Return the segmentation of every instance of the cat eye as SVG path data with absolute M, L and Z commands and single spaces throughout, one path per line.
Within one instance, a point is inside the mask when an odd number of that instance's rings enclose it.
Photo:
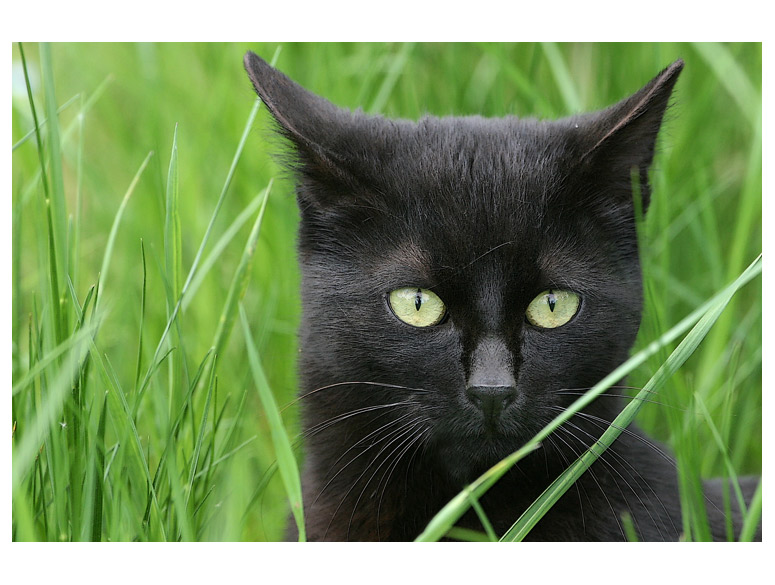
M 541 293 L 531 301 L 526 311 L 526 317 L 529 323 L 537 327 L 549 329 L 558 327 L 567 323 L 578 311 L 580 304 L 580 298 L 577 294 L 570 291 L 549 289 Z
M 439 324 L 444 318 L 446 314 L 446 308 L 442 300 L 430 290 L 417 287 L 404 287 L 391 291 L 388 295 L 388 303 L 394 315 L 403 322 L 416 327 L 429 327 Z

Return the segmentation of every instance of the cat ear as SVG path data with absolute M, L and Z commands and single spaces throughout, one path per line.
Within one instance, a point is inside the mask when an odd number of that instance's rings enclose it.
M 679 59 L 661 72 L 635 94 L 604 110 L 591 115 L 590 142 L 581 158 L 593 173 L 626 181 L 629 188 L 633 170 L 637 170 L 639 178 L 642 206 L 644 213 L 648 206 L 650 195 L 648 180 L 648 171 L 653 159 L 656 140 L 673 88 L 684 65 L 683 60 Z
M 326 185 L 326 194 L 318 193 L 311 198 L 318 200 L 334 191 L 351 189 L 355 178 L 348 168 L 350 157 L 347 152 L 349 130 L 355 122 L 353 114 L 306 90 L 252 52 L 248 52 L 244 58 L 244 65 L 256 92 L 279 125 L 281 133 L 295 145 L 297 156 L 297 170 Z

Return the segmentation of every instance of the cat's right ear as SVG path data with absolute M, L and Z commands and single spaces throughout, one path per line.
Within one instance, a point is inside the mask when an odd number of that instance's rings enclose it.
M 635 94 L 604 110 L 582 116 L 585 121 L 586 139 L 591 141 L 581 159 L 593 173 L 606 178 L 607 183 L 613 184 L 617 179 L 627 188 L 621 189 L 627 201 L 632 201 L 631 182 L 633 170 L 639 174 L 641 202 L 643 212 L 648 208 L 650 193 L 648 171 L 654 157 L 656 141 L 673 89 L 684 65 L 683 60 L 679 59 L 662 71 Z
M 296 151 L 296 170 L 309 177 L 326 184 L 329 191 L 350 190 L 354 179 L 352 173 L 348 171 L 347 140 L 348 130 L 352 124 L 352 113 L 337 107 L 326 100 L 306 90 L 252 52 L 248 52 L 244 58 L 244 65 L 256 92 L 279 125 L 281 134 L 292 142 Z

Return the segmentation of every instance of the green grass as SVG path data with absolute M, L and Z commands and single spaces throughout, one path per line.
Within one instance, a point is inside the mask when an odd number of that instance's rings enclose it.
M 643 326 L 634 352 L 652 348 L 628 378 L 629 385 L 641 389 L 663 366 L 671 370 L 680 335 L 657 348 L 651 345 L 731 283 L 761 252 L 761 44 L 667 44 L 470 44 L 100 45 L 23 45 L 32 101 L 25 86 L 20 47 L 14 44 L 13 147 L 12 321 L 13 533 L 14 540 L 280 540 L 292 507 L 300 520 L 297 461 L 292 448 L 299 428 L 294 400 L 299 279 L 293 250 L 297 215 L 290 185 L 271 156 L 279 150 L 266 111 L 257 103 L 240 61 L 246 49 L 255 50 L 305 86 L 340 105 L 399 117 L 457 114 L 560 116 L 607 105 L 631 93 L 680 55 L 686 61 L 654 166 L 652 203 L 641 230 L 646 299 Z M 659 399 L 640 408 L 637 420 L 656 437 L 670 443 L 678 457 L 687 537 L 701 539 L 707 532 L 695 494 L 700 477 L 760 474 L 762 461 L 761 388 L 761 278 L 756 277 L 734 295 L 696 349 L 681 352 L 682 367 L 660 381 Z M 761 494 L 750 507 L 752 521 L 761 511 Z M 461 539 L 489 537 L 454 532 Z

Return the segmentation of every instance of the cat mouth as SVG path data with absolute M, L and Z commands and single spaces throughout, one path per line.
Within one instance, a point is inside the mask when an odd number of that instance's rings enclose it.
M 480 416 L 478 420 L 467 419 L 463 424 L 443 424 L 438 427 L 435 436 L 438 443 L 445 445 L 452 451 L 461 453 L 481 454 L 489 459 L 492 456 L 505 457 L 519 448 L 526 440 L 523 432 L 514 432 L 518 430 L 501 418 L 484 419 Z

